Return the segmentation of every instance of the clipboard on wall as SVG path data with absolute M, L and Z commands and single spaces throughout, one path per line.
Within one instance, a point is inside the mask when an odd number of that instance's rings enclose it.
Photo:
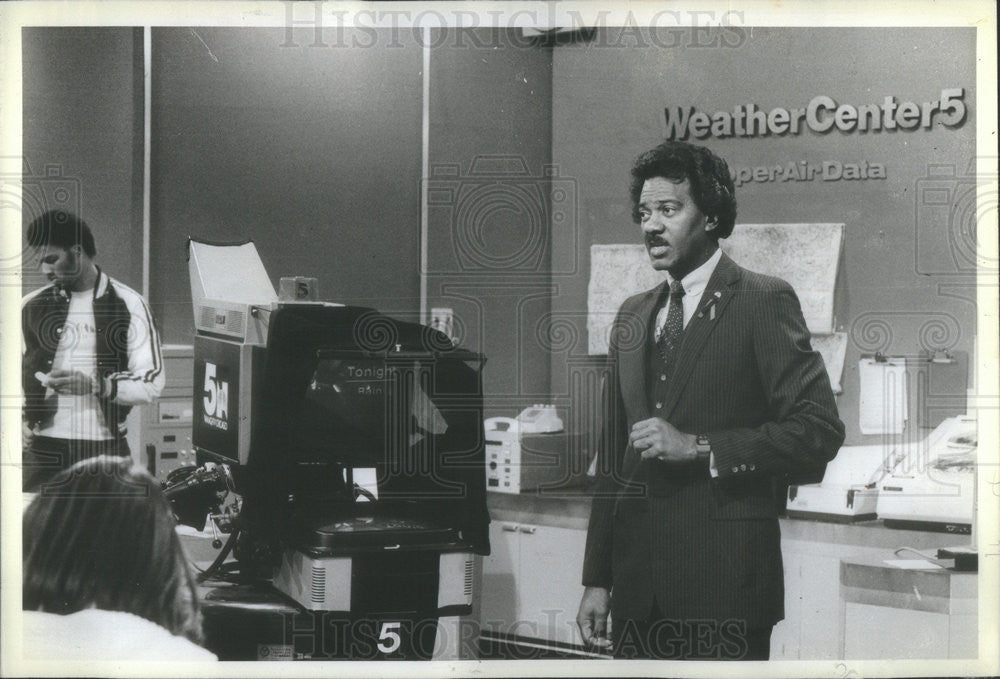
M 859 365 L 860 390 L 859 397 L 859 423 L 862 434 L 901 434 L 908 421 L 917 427 L 932 429 L 949 417 L 966 414 L 968 409 L 968 353 L 963 351 L 949 352 L 924 352 L 914 357 L 874 355 L 862 356 Z

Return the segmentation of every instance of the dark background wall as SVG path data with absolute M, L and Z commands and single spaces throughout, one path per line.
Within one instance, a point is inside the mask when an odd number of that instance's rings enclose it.
M 550 261 L 551 218 L 550 181 L 545 168 L 551 164 L 551 110 L 552 50 L 523 39 L 516 31 L 456 30 L 434 33 L 430 63 L 429 134 L 430 186 L 428 268 L 428 305 L 454 308 L 456 328 L 464 346 L 484 353 L 489 358 L 483 373 L 487 414 L 515 415 L 526 406 L 549 399 L 549 355 L 537 330 L 550 309 L 551 290 Z
M 592 40 L 545 46 L 511 33 L 467 32 L 435 37 L 430 62 L 430 176 L 428 306 L 452 306 L 464 345 L 486 353 L 487 414 L 508 414 L 567 391 L 567 365 L 587 360 L 585 311 L 591 243 L 639 242 L 627 205 L 627 171 L 635 155 L 664 138 L 663 107 L 686 104 L 710 112 L 752 102 L 762 109 L 802 106 L 819 93 L 851 104 L 879 103 L 886 94 L 913 101 L 934 101 L 944 87 L 964 87 L 969 114 L 962 128 L 868 133 L 833 133 L 745 139 L 711 139 L 705 142 L 737 168 L 799 161 L 883 162 L 889 175 L 885 180 L 748 183 L 738 189 L 741 222 L 844 222 L 846 229 L 836 312 L 837 327 L 851 334 L 839 403 L 850 443 L 864 442 L 857 429 L 858 357 L 873 350 L 912 356 L 929 344 L 970 352 L 975 334 L 974 295 L 948 213 L 916 227 L 928 214 L 917 198 L 932 166 L 952 167 L 960 178 L 975 156 L 975 35 L 973 29 L 754 29 L 728 35 L 728 46 L 697 46 L 676 31 L 656 48 L 637 40 L 601 47 Z M 184 246 L 188 235 L 225 240 L 254 238 L 274 284 L 283 275 L 317 275 L 324 299 L 370 305 L 413 320 L 418 312 L 423 53 L 413 34 L 379 35 L 373 47 L 315 46 L 308 28 L 290 42 L 284 29 L 158 28 L 152 31 L 151 302 L 167 342 L 191 342 L 192 324 Z M 24 157 L 36 177 L 49 165 L 79 196 L 69 199 L 94 226 L 104 266 L 135 288 L 141 284 L 142 31 L 129 28 L 37 28 L 24 30 Z M 55 181 L 40 182 L 39 204 L 55 200 Z M 888 330 L 875 337 L 862 331 L 871 323 Z
M 888 178 L 880 180 L 749 183 L 737 188 L 739 223 L 842 222 L 846 225 L 835 318 L 838 329 L 851 333 L 838 405 L 848 429 L 847 443 L 865 443 L 858 429 L 858 358 L 877 349 L 887 354 L 914 356 L 929 345 L 971 352 L 976 328 L 975 287 L 968 278 L 969 260 L 954 257 L 947 215 L 928 213 L 916 196 L 934 166 L 950 166 L 961 177 L 975 158 L 975 29 L 756 29 L 713 37 L 673 31 L 659 35 L 658 42 L 626 40 L 609 29 L 589 40 L 554 49 L 553 96 L 553 161 L 578 184 L 580 197 L 579 248 L 553 251 L 553 269 L 579 264 L 578 275 L 562 278 L 552 309 L 576 324 L 585 351 L 585 317 L 590 243 L 640 243 L 639 228 L 629 219 L 628 172 L 636 155 L 660 142 L 665 137 L 664 107 L 691 106 L 709 113 L 752 102 L 762 109 L 804 107 L 814 96 L 824 94 L 843 104 L 880 104 L 886 95 L 917 102 L 938 100 L 943 88 L 965 88 L 968 115 L 963 127 L 870 133 L 804 133 L 797 136 L 709 139 L 703 142 L 735 167 L 784 165 L 793 160 L 885 163 Z M 963 214 L 959 226 L 970 226 L 970 214 Z M 918 242 L 917 217 L 925 218 Z M 553 357 L 553 385 L 559 371 Z
M 212 240 L 231 241 L 252 238 L 276 289 L 282 275 L 317 276 L 322 299 L 373 306 L 387 312 L 408 312 L 419 308 L 418 252 L 420 225 L 421 111 L 421 46 L 403 33 L 393 49 L 348 49 L 353 33 L 346 30 L 341 46 L 316 46 L 312 30 L 291 36 L 283 29 L 196 28 L 158 28 L 153 30 L 152 110 L 151 299 L 169 342 L 192 342 L 193 328 L 185 246 L 188 235 Z
M 77 211 L 91 225 L 97 242 L 99 261 L 124 283 L 139 289 L 142 282 L 142 175 L 143 129 L 142 30 L 129 28 L 63 28 L 24 28 L 22 34 L 23 76 L 23 124 L 22 147 L 25 183 L 23 213 L 25 224 L 45 210 L 63 206 Z M 44 283 L 30 254 L 24 261 L 23 285 L 25 293 Z

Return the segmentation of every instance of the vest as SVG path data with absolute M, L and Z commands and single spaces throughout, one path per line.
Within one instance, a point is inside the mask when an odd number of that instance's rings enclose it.
M 645 353 L 646 396 L 650 414 L 654 417 L 664 417 L 663 407 L 676 363 L 676 354 L 673 367 L 668 367 L 660 351 L 656 345 L 656 312 L 666 300 L 666 296 L 654 308 L 654 312 L 649 323 L 647 336 L 649 344 Z M 706 480 L 710 478 L 707 461 L 694 461 L 690 463 L 665 463 L 656 459 L 644 461 L 641 465 L 640 473 L 647 484 L 650 495 L 666 495 L 675 492 L 679 484 L 687 483 L 694 479 Z M 684 335 L 686 328 L 681 337 L 682 344 Z M 685 432 L 695 434 L 702 432 Z

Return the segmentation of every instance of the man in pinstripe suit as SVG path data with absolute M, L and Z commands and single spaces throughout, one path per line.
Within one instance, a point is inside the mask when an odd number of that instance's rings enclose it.
M 668 272 L 665 283 L 626 300 L 610 332 L 609 358 L 612 369 L 605 400 L 608 410 L 598 465 L 600 478 L 592 507 L 583 572 L 584 594 L 577 619 L 586 642 L 614 649 L 616 657 L 768 659 L 772 626 L 783 617 L 783 581 L 775 481 L 787 475 L 819 474 L 842 444 L 844 433 L 822 358 L 813 349 L 796 294 L 785 281 L 744 270 L 718 249 L 718 240 L 731 234 L 736 216 L 735 188 L 726 163 L 709 150 L 683 142 L 668 141 L 639 156 L 632 170 L 631 195 L 635 220 L 641 226 L 652 267 Z M 611 640 L 607 638 L 607 615 L 612 615 Z

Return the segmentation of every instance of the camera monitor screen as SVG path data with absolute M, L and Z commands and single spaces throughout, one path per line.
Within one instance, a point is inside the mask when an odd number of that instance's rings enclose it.
M 419 382 L 424 371 L 418 362 L 387 362 L 385 358 L 354 356 L 324 356 L 319 359 L 304 394 L 301 411 L 290 428 L 290 444 L 296 451 L 300 463 L 330 461 L 353 467 L 391 465 L 396 458 L 391 453 L 417 444 L 426 437 L 446 434 L 448 427 L 446 419 Z

